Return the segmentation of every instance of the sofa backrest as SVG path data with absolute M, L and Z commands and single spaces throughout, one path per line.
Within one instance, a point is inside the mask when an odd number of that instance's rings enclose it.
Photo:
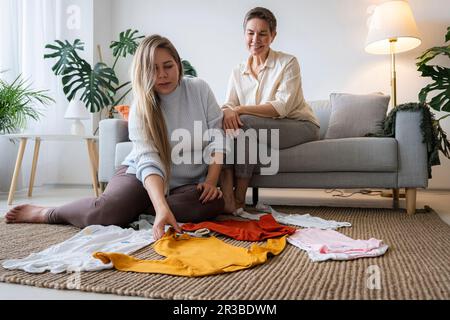
M 311 107 L 314 113 L 318 119 L 320 124 L 320 139 L 323 139 L 327 130 L 329 123 L 331 111 L 331 105 L 329 100 L 317 100 L 313 101 L 307 101 L 307 102 Z

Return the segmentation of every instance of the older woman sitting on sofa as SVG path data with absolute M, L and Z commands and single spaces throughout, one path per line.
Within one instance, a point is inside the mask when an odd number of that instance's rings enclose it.
M 275 51 L 269 48 L 276 36 L 276 19 L 272 12 L 265 8 L 259 7 L 249 10 L 244 19 L 245 42 L 250 55 L 247 60 L 236 66 L 232 71 L 229 81 L 225 104 L 222 108 L 224 112 L 223 127 L 228 133 L 232 133 L 239 129 L 269 129 L 279 129 L 279 149 L 285 149 L 303 143 L 319 139 L 319 123 L 311 108 L 305 101 L 302 90 L 300 68 L 296 57 L 279 51 Z M 230 213 L 245 206 L 245 195 L 256 164 L 249 162 L 249 150 L 248 146 L 243 150 L 236 150 L 234 154 L 245 151 L 245 163 L 228 163 L 223 168 L 221 176 L 221 189 L 223 193 L 225 202 L 225 211 Z

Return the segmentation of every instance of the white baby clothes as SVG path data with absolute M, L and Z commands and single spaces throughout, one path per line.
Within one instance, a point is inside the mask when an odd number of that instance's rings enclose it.
M 336 229 L 342 227 L 350 227 L 352 223 L 346 222 L 339 222 L 332 220 L 326 220 L 318 217 L 314 217 L 309 214 L 300 215 L 298 214 L 289 214 L 278 212 L 271 207 L 271 206 L 259 203 L 255 206 L 257 210 L 267 213 L 271 213 L 274 218 L 278 223 L 283 224 L 288 224 L 306 228 L 332 229 Z M 251 214 L 246 212 L 241 208 L 237 210 L 232 214 L 240 217 L 253 220 L 259 220 L 260 216 L 265 214 Z
M 94 271 L 112 268 L 112 264 L 104 264 L 99 260 L 92 257 L 93 253 L 98 251 L 105 252 L 113 252 L 129 254 L 154 242 L 153 236 L 151 230 L 145 230 L 137 231 L 131 228 L 124 229 L 117 226 L 110 226 L 92 225 L 85 228 L 69 239 L 61 243 L 52 246 L 40 252 L 30 254 L 27 258 L 19 259 L 7 260 L 2 263 L 3 267 L 10 270 L 19 269 L 31 273 L 41 273 L 47 271 L 54 273 L 77 271 Z
M 154 224 L 155 218 L 155 216 L 151 215 L 149 215 L 141 214 L 138 219 L 140 219 L 129 224 L 129 226 L 136 230 L 152 230 Z M 192 237 L 204 237 L 209 236 L 211 232 L 208 228 L 202 228 L 192 232 L 183 231 L 183 233 L 189 234 Z M 165 233 L 171 226 L 169 225 L 165 225 Z M 181 227 L 184 223 L 177 222 L 177 224 Z
M 287 238 L 287 241 L 293 245 L 298 247 L 303 250 L 307 251 L 309 257 L 312 261 L 339 260 L 349 260 L 366 257 L 374 257 L 382 255 L 387 251 L 388 246 L 381 241 L 373 238 L 366 240 L 355 240 L 340 233 L 334 230 L 323 230 L 315 228 L 309 228 L 305 229 L 299 229 L 292 235 Z
M 141 214 L 138 219 L 138 220 L 131 223 L 130 224 L 129 226 L 134 229 L 137 230 L 150 230 L 154 227 L 153 226 L 155 220 L 155 216 L 151 215 L 149 215 Z

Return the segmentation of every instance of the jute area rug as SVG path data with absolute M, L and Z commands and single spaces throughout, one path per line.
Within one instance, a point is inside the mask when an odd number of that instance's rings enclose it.
M 97 272 L 84 272 L 76 274 L 31 274 L 21 271 L 10 271 L 0 267 L 0 281 L 40 287 L 66 290 L 73 289 L 82 291 L 163 299 L 367 299 L 450 299 L 450 228 L 433 211 L 418 213 L 410 217 L 402 210 L 354 208 L 304 207 L 277 206 L 276 209 L 283 212 L 303 214 L 307 213 L 327 219 L 352 222 L 352 227 L 337 230 L 355 239 L 368 239 L 372 237 L 383 240 L 390 247 L 385 256 L 346 261 L 311 262 L 305 252 L 289 244 L 279 256 L 271 258 L 267 263 L 251 269 L 220 275 L 192 278 L 153 274 L 131 273 L 108 270 Z M 71 226 L 24 224 L 5 224 L 4 220 L 0 220 L 0 261 L 23 257 L 65 240 L 80 230 Z M 143 259 L 162 259 L 150 246 L 133 253 L 137 257 Z M 249 248 L 250 243 L 231 240 L 220 236 L 228 243 Z

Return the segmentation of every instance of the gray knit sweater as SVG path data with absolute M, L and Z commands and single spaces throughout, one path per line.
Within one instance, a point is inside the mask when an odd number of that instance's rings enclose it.
M 222 122 L 223 114 L 210 88 L 206 82 L 198 78 L 192 78 L 184 77 L 175 91 L 167 95 L 159 95 L 161 106 L 166 123 L 172 150 L 171 176 L 169 182 L 170 189 L 187 184 L 196 184 L 203 181 L 207 176 L 208 165 L 203 158 L 204 152 L 227 152 L 225 137 L 222 128 Z M 135 107 L 131 106 L 128 126 L 129 132 L 129 137 L 133 144 L 132 151 L 121 164 L 129 166 L 127 173 L 135 174 L 138 179 L 143 182 L 148 175 L 157 174 L 166 180 L 166 174 L 160 158 L 152 143 L 145 142 L 140 129 L 140 123 L 137 118 Z M 202 137 L 207 129 L 216 129 L 212 135 Z M 177 157 L 173 157 L 175 150 Z M 181 163 L 185 159 L 191 159 Z

